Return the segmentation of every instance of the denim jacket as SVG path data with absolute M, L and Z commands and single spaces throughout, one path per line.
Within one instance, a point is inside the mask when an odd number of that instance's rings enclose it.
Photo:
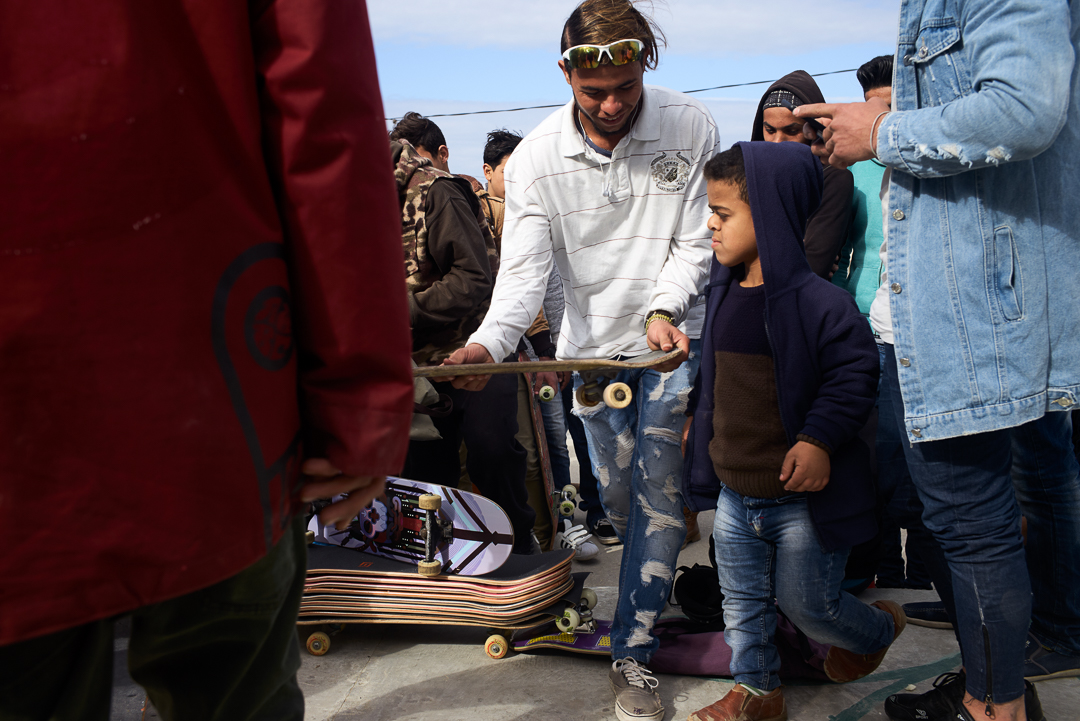
M 1076 56 L 1080 38 L 1080 0 L 950 0 L 903 0 L 892 94 L 894 111 L 881 121 L 876 151 L 882 162 L 893 168 L 887 211 L 887 260 L 895 345 L 908 441 L 928 441 L 1013 427 L 1040 417 L 1047 411 L 1076 409 L 1080 386 L 1080 112 Z

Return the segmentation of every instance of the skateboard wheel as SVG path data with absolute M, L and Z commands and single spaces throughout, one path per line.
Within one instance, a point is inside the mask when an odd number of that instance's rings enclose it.
M 311 655 L 318 656 L 326 655 L 330 647 L 330 640 L 328 634 L 321 632 L 315 632 L 308 636 L 306 643 L 306 649 Z
M 576 610 L 571 608 L 564 611 L 563 615 L 556 620 L 556 624 L 559 630 L 564 633 L 572 633 L 580 624 L 580 615 Z
M 434 494 L 424 494 L 419 497 L 419 506 L 421 510 L 431 510 L 438 511 L 441 507 L 441 497 Z
M 581 605 L 584 609 L 589 610 L 593 609 L 596 605 L 598 600 L 597 596 L 594 590 L 590 588 L 584 588 L 581 595 Z
M 442 565 L 440 561 L 425 561 L 427 560 L 418 562 L 418 573 L 423 576 L 436 576 L 440 574 L 442 569 Z
M 627 407 L 630 403 L 632 399 L 632 393 L 628 385 L 624 383 L 618 382 L 607 385 L 603 392 L 603 399 L 605 404 L 609 407 L 619 409 Z
M 564 500 L 559 503 L 558 511 L 560 515 L 569 517 L 573 515 L 576 509 L 576 507 L 573 501 Z
M 544 385 L 539 392 L 539 396 L 540 400 L 545 402 L 553 400 L 556 396 L 556 392 L 554 388 L 549 385 Z
M 315 539 L 315 532 L 310 530 L 305 532 L 305 541 L 307 545 L 311 545 Z
M 485 651 L 490 658 L 498 660 L 504 658 L 507 654 L 509 650 L 509 644 L 507 640 L 504 636 L 498 634 L 494 634 L 487 639 L 485 645 Z
M 562 489 L 562 494 L 564 499 L 571 501 L 575 500 L 577 496 L 577 490 L 575 486 L 571 484 L 566 484 Z
M 577 401 L 581 406 L 588 407 L 593 407 L 599 404 L 600 399 L 590 392 L 586 391 L 589 386 L 584 385 L 575 390 L 575 396 Z

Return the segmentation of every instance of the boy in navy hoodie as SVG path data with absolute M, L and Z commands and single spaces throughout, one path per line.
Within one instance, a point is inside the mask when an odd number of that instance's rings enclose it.
M 824 670 L 833 681 L 850 681 L 874 671 L 906 623 L 901 608 L 889 600 L 867 606 L 840 589 L 849 549 L 877 531 L 867 447 L 856 436 L 874 404 L 879 361 L 873 336 L 850 295 L 812 273 L 801 244 L 807 219 L 820 203 L 823 183 L 822 165 L 802 143 L 739 143 L 706 164 L 713 254 L 701 365 L 688 413 L 684 495 L 695 511 L 716 504 L 714 531 L 720 582 L 724 593 L 725 638 L 732 651 L 731 672 L 737 684 L 724 698 L 690 716 L 691 721 L 780 721 L 788 718 L 778 673 L 780 662 L 774 642 L 777 604 L 806 635 L 831 646 Z

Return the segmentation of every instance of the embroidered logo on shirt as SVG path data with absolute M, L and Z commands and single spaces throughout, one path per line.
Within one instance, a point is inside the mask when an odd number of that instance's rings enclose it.
M 688 183 L 690 168 L 690 162 L 679 153 L 671 156 L 662 151 L 653 160 L 650 165 L 652 175 L 657 189 L 668 192 L 680 192 L 684 190 Z

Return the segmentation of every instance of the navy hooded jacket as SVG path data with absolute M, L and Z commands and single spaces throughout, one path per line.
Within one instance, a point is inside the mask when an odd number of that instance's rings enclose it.
M 868 447 L 857 437 L 875 403 L 879 360 L 874 337 L 850 294 L 812 273 L 803 250 L 802 239 L 807 220 L 820 203 L 824 175 L 820 161 L 802 143 L 739 143 L 743 153 L 751 209 L 766 293 L 765 325 L 774 360 L 779 411 L 791 447 L 800 433 L 813 437 L 832 449 L 830 480 L 825 489 L 807 494 L 809 511 L 825 550 L 858 545 L 876 534 L 875 491 L 870 471 Z M 713 406 L 724 401 L 713 397 L 715 366 L 712 335 L 716 314 L 731 284 L 742 277 L 741 268 L 733 271 L 714 259 L 706 292 L 708 301 L 700 367 L 687 412 L 694 418 L 687 444 L 683 483 L 684 497 L 692 510 L 714 509 L 721 485 L 709 456 Z

